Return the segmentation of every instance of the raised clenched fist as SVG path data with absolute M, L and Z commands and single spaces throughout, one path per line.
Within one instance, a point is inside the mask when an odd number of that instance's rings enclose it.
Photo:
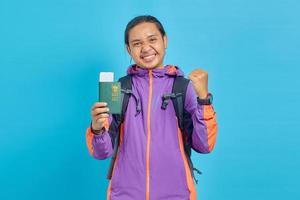
M 197 95 L 198 95 L 199 98 L 203 99 L 207 97 L 208 93 L 208 74 L 205 70 L 201 69 L 198 69 L 194 70 L 190 73 L 189 78 L 191 80 Z

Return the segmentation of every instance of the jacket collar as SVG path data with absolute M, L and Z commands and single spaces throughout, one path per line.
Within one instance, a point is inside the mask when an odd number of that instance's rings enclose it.
M 152 75 L 155 77 L 162 77 L 166 75 L 171 76 L 184 76 L 184 73 L 176 66 L 171 65 L 167 65 L 162 69 L 153 69 L 152 71 Z M 149 74 L 149 70 L 147 69 L 141 68 L 135 64 L 130 66 L 129 66 L 127 70 L 127 74 L 131 75 L 144 76 L 148 75 Z

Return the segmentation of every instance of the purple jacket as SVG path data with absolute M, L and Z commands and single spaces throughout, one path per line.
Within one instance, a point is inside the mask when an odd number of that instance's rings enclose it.
M 108 200 L 185 200 L 196 200 L 196 190 L 184 151 L 182 137 L 177 122 L 175 111 L 171 100 L 166 110 L 161 109 L 163 93 L 171 93 L 173 84 L 174 76 L 183 76 L 183 74 L 177 67 L 171 66 L 166 66 L 162 69 L 147 70 L 139 68 L 135 66 L 132 66 L 128 69 L 127 73 L 132 75 L 132 86 L 133 94 L 138 98 L 142 110 L 138 115 L 136 112 L 137 103 L 134 98 L 130 98 L 124 122 L 121 126 L 121 138 L 116 160 L 113 170 L 112 178 L 108 187 L 107 196 Z M 190 81 L 187 90 L 184 108 L 191 114 L 194 127 L 192 137 L 192 148 L 201 153 L 207 153 L 211 152 L 215 144 L 217 132 L 216 114 L 212 105 L 199 105 L 197 101 L 197 96 Z M 113 145 L 108 130 L 109 125 L 113 122 L 110 116 L 105 130 L 102 134 L 96 135 L 88 128 L 86 134 L 87 144 L 90 154 L 97 159 L 105 159 L 111 156 L 113 152 Z

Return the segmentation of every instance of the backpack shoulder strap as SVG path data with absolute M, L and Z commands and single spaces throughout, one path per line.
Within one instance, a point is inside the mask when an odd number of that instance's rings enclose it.
M 190 115 L 184 110 L 185 99 L 186 95 L 187 88 L 190 80 L 185 78 L 181 76 L 177 76 L 174 80 L 172 91 L 175 94 L 176 98 L 172 98 L 173 103 L 176 114 L 178 120 L 178 124 L 182 134 L 183 139 L 185 138 L 184 133 L 188 134 L 187 135 L 187 140 L 186 144 L 184 141 L 184 149 L 188 162 L 192 176 L 198 185 L 198 181 L 195 177 L 194 170 L 199 174 L 203 173 L 198 170 L 198 169 L 194 168 L 193 163 L 191 159 L 191 141 L 191 137 L 190 137 L 193 130 L 193 126 Z
M 118 80 L 121 84 L 121 90 L 123 94 L 124 92 L 123 98 L 121 115 L 117 114 L 113 114 L 114 122 L 115 122 L 110 128 L 110 132 L 112 140 L 113 148 L 114 146 L 112 157 L 107 175 L 107 179 L 111 179 L 113 171 L 113 168 L 115 164 L 117 154 L 119 146 L 120 136 L 119 132 L 121 123 L 123 123 L 125 114 L 126 112 L 130 96 L 132 93 L 132 77 L 129 75 L 125 75 L 127 76 L 122 77 Z
M 184 129 L 184 106 L 186 93 L 187 87 L 189 83 L 189 79 L 187 79 L 181 76 L 176 76 L 174 79 L 173 87 L 172 89 L 172 93 L 175 93 L 177 97 L 172 99 L 174 107 L 178 121 L 179 128 L 180 128 L 182 132 Z
M 130 96 L 130 95 L 132 92 L 132 77 L 131 75 L 127 75 L 125 76 L 120 78 L 119 81 L 121 83 L 121 87 L 122 93 L 124 93 L 122 105 L 121 120 L 122 122 L 124 119 L 124 118 L 127 108 Z

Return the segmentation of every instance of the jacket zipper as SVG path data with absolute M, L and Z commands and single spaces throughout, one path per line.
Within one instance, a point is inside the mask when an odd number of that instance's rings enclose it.
M 151 136 L 150 131 L 150 121 L 151 113 L 150 115 L 151 110 L 152 92 L 152 80 L 153 82 L 152 70 L 149 70 L 149 95 L 148 104 L 147 121 L 147 137 L 146 162 L 146 200 L 150 200 L 150 140 Z

